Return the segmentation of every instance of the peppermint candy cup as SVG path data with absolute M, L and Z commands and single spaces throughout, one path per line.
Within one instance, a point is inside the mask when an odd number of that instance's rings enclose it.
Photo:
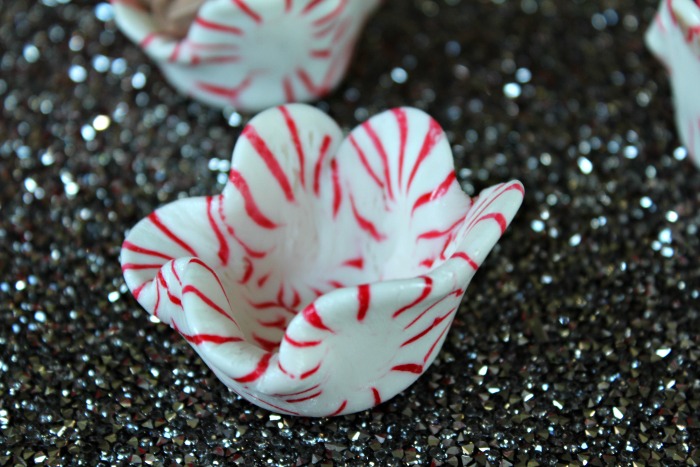
M 657 13 L 645 36 L 646 44 L 651 51 L 664 65 L 668 69 L 671 82 L 675 112 L 675 122 L 681 141 L 686 147 L 696 165 L 700 168 L 700 0 L 662 0 Z
M 307 101 L 319 98 L 331 91 L 342 79 L 348 67 L 356 41 L 366 20 L 381 0 L 206 0 L 199 8 L 185 36 L 179 39 L 163 31 L 162 25 L 141 0 L 112 0 L 117 25 L 129 39 L 138 44 L 161 69 L 165 77 L 179 92 L 215 107 L 231 106 L 237 110 L 251 112 L 288 102 Z
M 129 289 L 147 311 L 182 334 L 225 385 L 254 404 L 278 413 L 311 416 L 333 416 L 367 409 L 400 393 L 426 371 L 440 350 L 471 278 L 511 221 L 523 200 L 523 187 L 517 180 L 490 187 L 473 199 L 464 193 L 456 179 L 450 146 L 440 126 L 420 109 L 398 108 L 376 115 L 345 137 L 336 123 L 317 109 L 300 103 L 269 109 L 250 120 L 235 146 L 229 180 L 221 195 L 178 200 L 157 210 L 131 229 L 121 251 L 122 270 Z

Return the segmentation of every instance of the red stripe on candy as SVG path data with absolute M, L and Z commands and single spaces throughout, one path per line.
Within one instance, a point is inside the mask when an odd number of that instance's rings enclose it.
M 257 23 L 261 23 L 262 19 L 260 15 L 256 12 L 252 10 L 248 4 L 243 0 L 232 0 L 235 5 L 248 16 Z
M 292 102 L 296 101 L 296 100 L 291 80 L 289 77 L 285 77 L 283 80 L 282 84 L 286 102 Z
M 504 215 L 500 213 L 490 213 L 478 219 L 476 223 L 479 223 L 483 221 L 491 219 L 495 220 L 498 224 L 502 234 L 504 233 L 507 227 L 507 222 Z
M 333 217 L 335 218 L 338 214 L 342 199 L 342 192 L 338 172 L 337 161 L 334 159 L 330 162 L 331 168 L 333 188 Z
M 362 270 L 364 266 L 364 259 L 361 257 L 357 257 L 359 258 L 350 259 L 343 262 L 342 265 L 345 266 Z
M 182 332 L 174 321 L 171 324 L 175 331 L 182 335 L 184 339 L 193 344 L 199 345 L 203 343 L 210 343 L 219 345 L 222 344 L 237 342 L 241 342 L 244 340 L 240 337 L 229 336 L 225 336 L 210 334 L 197 334 L 189 335 Z
M 345 285 L 344 284 L 340 282 L 335 280 L 330 280 L 332 281 L 328 281 L 328 284 L 335 289 L 345 287 Z M 322 294 L 323 293 L 319 294 L 322 295 Z
M 318 196 L 320 191 L 320 176 L 323 162 L 328 153 L 329 148 L 332 140 L 329 135 L 325 135 L 322 141 L 321 146 L 319 151 L 319 155 L 314 168 L 314 177 L 313 186 L 314 194 Z
M 214 57 L 207 57 L 203 59 L 197 55 L 193 55 L 191 62 L 193 65 L 210 64 L 233 63 L 240 61 L 241 57 L 237 55 L 230 55 Z
M 377 405 L 381 403 L 382 401 L 379 392 L 376 387 L 372 387 L 371 390 L 372 391 L 375 405 Z
M 382 162 L 384 173 L 384 177 L 386 184 L 386 188 L 389 199 L 393 199 L 393 193 L 387 154 L 381 140 L 374 130 L 369 121 L 366 121 L 361 125 L 369 137 Z
M 212 205 L 213 197 L 206 197 L 207 209 L 207 214 L 208 220 L 213 231 L 216 237 L 219 244 L 218 256 L 223 266 L 227 265 L 229 257 L 230 252 L 228 243 L 225 238 L 215 221 L 212 212 Z
M 178 273 L 175 266 L 175 262 L 174 260 L 171 264 L 171 271 L 173 275 L 178 283 L 178 284 L 182 285 L 182 283 Z
M 182 294 L 183 296 L 189 293 L 193 293 L 194 294 L 203 301 L 206 305 L 231 321 L 237 324 L 235 320 L 222 308 L 197 288 L 192 285 L 186 285 L 182 290 Z
M 364 152 L 359 146 L 359 145 L 352 134 L 348 137 L 351 144 L 356 151 L 360 159 L 361 164 L 372 179 L 379 187 L 383 189 L 384 185 L 383 183 L 372 169 L 367 160 Z
M 415 318 L 408 324 L 404 327 L 404 330 L 408 329 L 421 319 L 423 316 L 439 304 L 443 302 L 445 299 L 449 298 L 449 294 L 447 297 L 444 297 L 439 300 L 431 305 L 423 311 Z
M 157 228 L 171 240 L 180 246 L 192 256 L 197 256 L 197 255 L 193 248 L 178 236 L 173 233 L 168 227 L 164 225 L 157 213 L 157 211 L 155 211 L 148 216 L 149 221 L 154 224 Z
M 299 391 L 291 393 L 278 393 L 271 395 L 274 397 L 279 397 L 277 398 L 286 397 L 297 396 L 305 393 L 310 392 L 316 389 L 320 386 L 320 384 L 316 384 L 306 389 Z
M 247 183 L 243 176 L 239 172 L 234 169 L 230 171 L 229 179 L 233 185 L 237 188 L 244 200 L 244 207 L 249 217 L 257 224 L 261 227 L 268 229 L 273 229 L 277 228 L 277 225 L 262 213 L 254 199 Z
M 405 158 L 405 153 L 408 129 L 407 117 L 404 109 L 401 108 L 391 109 L 396 120 L 399 131 L 400 152 L 399 153 L 398 182 L 400 186 L 403 177 L 403 170 Z
M 240 246 L 244 249 L 247 255 L 253 258 L 262 258 L 266 256 L 267 252 L 256 251 L 251 248 L 244 242 L 238 237 L 235 231 L 232 226 L 227 223 L 226 217 L 226 213 L 224 212 L 223 195 L 219 195 L 218 198 L 219 203 L 218 210 L 218 214 L 226 229 L 228 233 L 232 238 L 238 242 Z
M 244 257 L 243 260 L 245 267 L 244 275 L 243 276 L 239 282 L 241 284 L 246 284 L 251 278 L 254 272 L 254 267 L 252 262 L 248 257 Z
M 438 123 L 434 119 L 430 119 L 429 127 L 424 139 L 423 144 L 420 150 L 416 161 L 410 174 L 407 186 L 407 190 L 410 190 L 411 185 L 420 167 L 424 161 L 430 154 L 442 135 L 442 130 Z
M 501 184 L 498 189 L 502 190 L 494 196 L 490 196 L 487 201 L 480 204 L 477 202 L 473 209 L 474 213 L 470 212 L 469 216 L 471 219 L 468 229 L 470 229 L 482 219 L 480 217 L 482 213 L 498 199 L 507 192 L 512 190 L 519 191 L 524 196 L 524 190 L 521 184 L 517 183 L 513 183 L 509 185 Z
M 345 18 L 343 22 L 337 27 L 332 39 L 332 44 L 337 45 L 348 30 L 350 26 L 351 22 L 351 18 Z M 346 57 L 351 53 L 351 46 L 347 45 L 343 51 Z
M 247 391 L 242 391 L 250 397 L 272 408 L 281 413 L 294 415 L 299 416 L 302 414 L 286 409 L 285 409 L 269 402 Z
M 305 157 L 299 135 L 298 129 L 295 121 L 285 106 L 281 106 L 279 109 L 283 116 L 287 127 L 290 133 L 298 158 L 300 170 L 300 179 L 302 186 L 305 186 Z
M 148 285 L 148 284 L 152 281 L 148 280 L 146 281 L 137 287 L 132 291 L 133 296 L 138 300 L 139 297 L 144 287 Z
M 333 20 L 339 16 L 346 7 L 347 0 L 341 0 L 336 8 L 330 12 L 326 15 L 314 21 L 313 24 L 315 26 L 321 26 Z
M 314 327 L 318 329 L 324 330 L 330 332 L 334 332 L 325 325 L 318 314 L 318 311 L 313 303 L 308 306 L 302 311 L 304 317 L 306 321 Z
M 301 348 L 303 348 L 312 347 L 320 345 L 322 341 L 298 341 L 293 339 L 286 334 L 285 334 L 283 340 L 294 347 Z
M 279 343 L 262 337 L 254 333 L 253 332 L 252 337 L 260 346 L 264 350 L 269 352 L 278 347 Z
M 454 172 L 450 172 L 446 178 L 440 183 L 436 189 L 430 192 L 424 194 L 419 197 L 414 204 L 412 211 L 412 215 L 420 207 L 428 203 L 440 198 L 446 194 L 456 179 L 456 176 Z
M 189 261 L 190 264 L 196 264 L 205 269 L 215 278 L 220 289 L 226 298 L 228 303 L 228 297 L 225 289 L 217 273 L 208 265 L 198 258 L 194 258 Z M 229 306 L 230 308 L 230 301 Z
M 294 195 L 289 181 L 287 177 L 274 154 L 272 153 L 264 139 L 259 135 L 257 131 L 252 125 L 248 125 L 243 131 L 242 136 L 248 139 L 253 148 L 263 160 L 268 169 L 271 173 L 284 193 L 287 200 L 291 202 L 294 201 Z
M 347 400 L 344 400 L 336 410 L 332 413 L 327 416 L 330 417 L 331 417 L 339 415 L 346 407 L 347 405 Z
M 278 360 L 277 364 L 280 371 L 284 374 L 288 376 L 293 379 L 295 378 L 295 376 L 289 373 L 283 366 L 279 360 Z
M 446 315 L 436 317 L 432 323 L 425 329 L 419 333 L 412 337 L 407 340 L 401 344 L 401 348 L 415 342 L 423 337 L 431 331 L 436 327 L 443 321 L 449 317 L 457 308 L 452 308 Z
M 296 72 L 298 77 L 302 83 L 309 93 L 315 96 L 318 96 L 322 94 L 326 91 L 326 88 L 322 86 L 316 86 L 313 82 L 310 75 L 305 70 L 300 68 Z
M 210 30 L 237 35 L 242 35 L 242 30 L 236 27 L 213 22 L 204 19 L 200 17 L 196 17 L 193 23 Z
M 177 59 L 179 55 L 182 44 L 182 42 L 177 42 L 171 54 L 168 59 L 169 62 L 175 62 Z
M 181 300 L 177 297 L 172 294 L 170 290 L 163 274 L 162 269 L 158 271 L 158 272 L 156 277 L 161 286 L 165 289 L 169 300 L 175 305 L 181 307 Z
M 235 381 L 239 383 L 248 383 L 253 382 L 260 378 L 264 374 L 268 367 L 270 359 L 272 355 L 271 353 L 265 353 L 259 361 L 255 369 L 251 372 L 246 375 L 236 378 L 231 378 Z
M 370 301 L 371 295 L 370 287 L 367 283 L 362 285 L 358 286 L 357 298 L 359 303 L 357 317 L 357 321 L 363 321 L 369 308 Z
M 140 47 L 146 49 L 148 46 L 158 35 L 154 33 L 150 33 L 144 37 L 139 44 Z
M 121 266 L 122 271 L 133 270 L 158 269 L 163 266 L 161 265 L 163 264 L 142 264 L 126 263 Z
M 235 103 L 236 100 L 241 93 L 253 83 L 253 76 L 247 76 L 237 87 L 225 87 L 210 83 L 204 82 L 196 82 L 195 84 L 198 89 L 222 97 L 227 98 Z
M 467 253 L 463 252 L 458 252 L 453 255 L 453 257 L 462 259 L 466 261 L 474 270 L 478 270 L 479 266 Z
M 136 253 L 163 258 L 163 259 L 170 260 L 175 259 L 171 256 L 158 251 L 145 248 L 137 245 L 127 240 L 122 243 L 122 249 L 133 251 Z
M 153 308 L 153 315 L 158 318 L 158 314 L 159 308 L 161 295 L 160 297 L 160 288 L 158 283 L 156 281 L 156 288 L 155 286 L 156 294 L 156 300 L 155 304 Z
M 446 229 L 442 231 L 436 230 L 427 231 L 418 235 L 417 239 L 432 239 L 439 238 L 446 235 L 450 233 L 464 222 L 464 219 L 459 219 Z
M 314 49 L 316 50 L 311 50 L 310 53 L 311 57 L 319 59 L 326 59 L 330 58 L 331 54 L 331 50 L 329 49 Z
M 352 211 L 355 218 L 360 228 L 369 234 L 375 241 L 379 242 L 385 240 L 386 236 L 378 231 L 376 227 L 372 222 L 360 215 L 351 196 L 350 200 L 351 200 Z
M 300 376 L 300 380 L 302 380 L 306 379 L 314 374 L 320 369 L 321 365 L 321 363 L 318 364 L 318 365 L 310 370 L 301 374 Z
M 277 319 L 270 321 L 264 321 L 259 319 L 257 320 L 260 325 L 267 328 L 274 328 L 284 330 L 286 329 L 287 320 L 283 316 L 279 316 Z
M 315 393 L 310 395 L 298 398 L 285 400 L 285 402 L 290 403 L 298 403 L 306 401 L 317 397 L 321 395 L 323 391 L 319 391 Z
M 391 371 L 406 372 L 417 374 L 421 374 L 423 371 L 423 366 L 419 364 L 400 364 L 402 365 L 397 365 L 391 368 Z
M 424 300 L 430 293 L 432 289 L 433 280 L 429 277 L 423 277 L 425 282 L 422 290 L 420 295 L 412 302 L 395 311 L 391 317 L 396 318 L 409 309 L 412 308 Z
M 269 272 L 268 274 L 265 275 L 259 278 L 257 282 L 258 287 L 262 288 L 269 278 L 270 276 Z
M 438 337 L 433 343 L 424 357 L 423 362 L 426 363 L 439 342 L 448 330 L 450 326 L 446 326 L 441 332 Z
M 306 14 L 323 2 L 323 0 L 311 0 L 305 7 L 302 11 L 302 14 Z

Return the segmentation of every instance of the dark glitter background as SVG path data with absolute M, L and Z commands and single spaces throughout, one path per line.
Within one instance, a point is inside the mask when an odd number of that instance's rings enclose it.
M 125 288 L 117 257 L 126 230 L 162 203 L 181 197 L 221 192 L 233 144 L 249 116 L 211 110 L 176 95 L 145 56 L 115 28 L 108 4 L 66 0 L 0 1 L 0 9 L 0 465 L 354 465 L 697 465 L 700 461 L 700 267 L 700 175 L 677 140 L 666 73 L 644 48 L 643 35 L 656 9 L 657 1 L 609 0 L 396 0 L 387 2 L 370 21 L 347 79 L 335 93 L 318 104 L 348 129 L 388 106 L 411 105 L 425 109 L 443 125 L 453 146 L 459 178 L 469 193 L 513 177 L 526 186 L 526 200 L 516 219 L 473 282 L 440 356 L 423 377 L 404 393 L 370 411 L 332 419 L 294 418 L 273 414 L 243 401 L 224 387 L 176 332 L 151 322 Z

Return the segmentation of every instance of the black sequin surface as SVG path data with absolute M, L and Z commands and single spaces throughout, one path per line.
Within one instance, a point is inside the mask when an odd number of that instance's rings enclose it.
M 225 388 L 175 331 L 150 321 L 124 286 L 117 256 L 126 231 L 159 205 L 178 198 L 220 192 L 226 179 L 232 147 L 249 116 L 209 109 L 176 94 L 145 55 L 115 28 L 109 3 L 64 0 L 14 1 L 0 1 L 0 465 L 422 465 L 697 465 L 700 461 L 700 175 L 676 136 L 667 74 L 643 45 L 643 34 L 657 7 L 657 1 L 607 0 L 395 0 L 386 2 L 367 26 L 346 81 L 319 105 L 347 129 L 387 107 L 406 105 L 423 108 L 441 122 L 453 147 L 459 179 L 468 193 L 517 177 L 526 186 L 526 199 L 513 224 L 477 274 L 436 363 L 407 391 L 370 411 L 329 420 L 278 416 L 245 402 Z

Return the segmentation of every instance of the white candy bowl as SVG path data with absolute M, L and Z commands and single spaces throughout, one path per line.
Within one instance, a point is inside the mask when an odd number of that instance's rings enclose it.
M 389 399 L 409 386 L 431 365 L 443 343 L 471 278 L 511 221 L 523 199 L 523 187 L 518 181 L 495 185 L 471 200 L 456 182 L 450 145 L 440 126 L 424 112 L 410 108 L 395 108 L 371 118 L 344 138 L 339 127 L 327 115 L 309 105 L 293 104 L 264 111 L 248 123 L 235 146 L 229 180 L 221 195 L 179 200 L 160 208 L 137 224 L 129 233 L 122 247 L 121 263 L 127 285 L 144 309 L 179 331 L 226 386 L 253 403 L 278 413 L 311 416 L 333 416 L 367 409 Z
M 215 107 L 231 106 L 240 111 L 257 111 L 287 102 L 307 101 L 319 98 L 331 91 L 342 79 L 348 67 L 356 41 L 366 20 L 382 0 L 207 0 L 200 8 L 185 37 L 179 40 L 161 33 L 150 13 L 135 0 L 112 0 L 117 25 L 129 39 L 138 44 L 161 69 L 165 77 L 179 92 Z

